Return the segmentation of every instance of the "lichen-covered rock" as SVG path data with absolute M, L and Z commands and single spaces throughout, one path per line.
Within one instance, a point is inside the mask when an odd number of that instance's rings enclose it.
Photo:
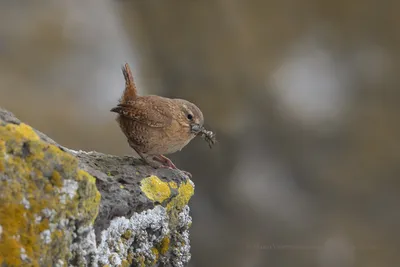
M 70 260 L 85 262 L 85 257 L 90 256 L 87 251 L 71 251 L 77 238 L 84 240 L 89 238 L 88 243 L 95 242 L 92 225 L 98 213 L 100 199 L 100 195 L 95 186 L 95 179 L 86 172 L 78 168 L 78 162 L 75 157 L 63 151 L 58 147 L 43 140 L 39 136 L 32 128 L 25 124 L 4 121 L 2 115 L 0 122 L 0 225 L 2 230 L 0 234 L 0 265 L 11 266 L 49 266 L 56 265 L 63 266 Z
M 131 157 L 119 157 L 93 152 L 73 151 L 60 146 L 43 134 L 22 123 L 9 112 L 0 109 L 0 266 L 185 266 L 190 259 L 189 228 L 191 224 L 188 202 L 194 192 L 194 185 L 186 175 L 178 170 L 154 169 Z
M 192 222 L 189 212 L 188 202 L 194 193 L 194 185 L 190 179 L 178 170 L 154 169 L 130 157 L 119 157 L 106 155 L 95 152 L 74 152 L 80 162 L 80 166 L 89 173 L 97 178 L 96 184 L 102 196 L 99 214 L 94 224 L 98 246 L 98 262 L 100 266 L 185 266 L 190 260 L 190 251 L 189 228 Z

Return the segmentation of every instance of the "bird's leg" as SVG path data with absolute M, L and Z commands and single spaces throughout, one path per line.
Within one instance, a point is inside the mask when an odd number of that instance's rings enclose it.
M 144 162 L 146 164 L 152 167 L 157 169 L 158 168 L 160 167 L 160 164 L 157 164 L 157 163 L 153 161 L 149 161 L 147 157 L 142 153 L 138 151 L 132 146 L 131 146 L 135 151 L 141 158 Z
M 156 169 L 161 168 L 159 167 L 164 167 L 161 164 L 154 161 L 150 161 L 148 158 L 144 157 L 141 156 L 144 162 L 148 165 Z
M 192 174 L 186 171 L 181 170 L 177 168 L 173 162 L 168 158 L 162 155 L 156 155 L 158 156 L 154 156 L 153 159 L 163 164 L 163 166 L 172 169 L 176 169 L 182 172 L 188 176 L 190 178 L 192 178 Z
M 158 156 L 154 156 L 153 159 L 163 164 L 163 165 L 172 169 L 177 169 L 177 168 L 173 162 L 168 158 L 162 155 L 156 155 Z
M 158 168 L 163 167 L 171 169 L 176 169 L 182 172 L 188 176 L 189 178 L 193 178 L 192 177 L 191 173 L 187 172 L 188 171 L 179 170 L 172 161 L 168 158 L 162 155 L 159 155 L 153 156 L 153 160 L 155 161 L 149 161 L 149 159 L 143 154 L 135 150 L 140 157 L 142 158 L 145 163 L 152 167 L 157 169 Z M 161 165 L 156 163 L 157 162 L 161 163 Z

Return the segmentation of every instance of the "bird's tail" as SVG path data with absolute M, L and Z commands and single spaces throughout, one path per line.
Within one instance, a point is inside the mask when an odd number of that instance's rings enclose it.
M 125 89 L 123 94 L 120 100 L 120 104 L 127 104 L 128 102 L 133 100 L 137 98 L 137 91 L 136 86 L 134 82 L 133 76 L 130 68 L 127 62 L 123 67 L 122 65 L 122 70 L 125 80 Z

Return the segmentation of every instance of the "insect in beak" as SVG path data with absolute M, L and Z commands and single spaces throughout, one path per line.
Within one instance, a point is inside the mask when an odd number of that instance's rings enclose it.
M 207 130 L 203 127 L 200 127 L 200 129 L 197 135 L 201 136 L 208 144 L 211 149 L 214 145 L 215 145 L 217 141 L 216 136 L 216 134 L 211 131 Z

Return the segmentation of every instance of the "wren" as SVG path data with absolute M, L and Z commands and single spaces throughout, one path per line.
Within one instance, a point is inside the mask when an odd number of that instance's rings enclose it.
M 206 136 L 210 136 L 203 127 L 204 119 L 202 112 L 196 105 L 186 100 L 180 99 L 173 99 L 154 95 L 140 96 L 139 97 L 129 65 L 125 64 L 122 68 L 123 75 L 125 79 L 125 89 L 117 107 L 111 109 L 111 112 L 118 112 L 117 121 L 122 131 L 127 138 L 129 144 L 143 160 L 147 164 L 155 168 L 162 167 L 177 169 L 171 160 L 164 156 L 166 154 L 171 154 L 181 150 L 197 135 Z

